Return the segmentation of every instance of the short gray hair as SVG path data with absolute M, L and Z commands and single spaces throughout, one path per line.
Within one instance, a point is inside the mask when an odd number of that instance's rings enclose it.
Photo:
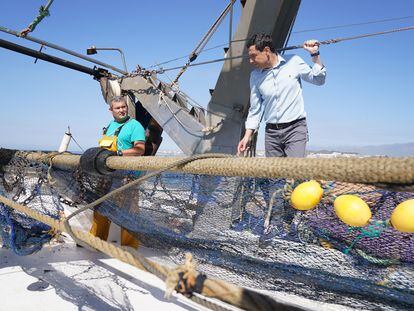
M 127 103 L 124 97 L 122 96 L 114 96 L 110 101 L 110 107 L 112 107 L 112 104 L 115 102 L 124 102 L 126 105 Z

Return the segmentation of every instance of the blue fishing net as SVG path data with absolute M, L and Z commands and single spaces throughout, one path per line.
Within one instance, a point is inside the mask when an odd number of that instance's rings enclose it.
M 172 262 L 181 263 L 185 252 L 191 252 L 197 261 L 197 269 L 211 277 L 219 278 L 238 285 L 264 291 L 270 296 L 284 293 L 366 310 L 412 310 L 414 306 L 414 234 L 400 232 L 388 225 L 387 221 L 396 205 L 406 200 L 414 198 L 414 193 L 393 191 L 373 186 L 342 183 L 334 181 L 319 181 L 324 190 L 323 198 L 316 208 L 305 212 L 291 208 L 289 196 L 300 180 L 249 178 L 173 173 L 169 172 L 152 178 L 102 203 L 97 210 L 115 223 L 127 229 L 137 237 L 143 245 L 161 250 Z M 49 209 L 42 212 L 57 216 L 66 205 L 82 206 L 137 178 L 132 174 L 119 172 L 110 177 L 98 177 L 89 175 L 77 169 L 71 171 L 55 169 L 51 173 L 55 183 L 44 182 L 37 196 L 47 194 L 54 199 L 48 203 Z M 368 226 L 360 228 L 350 227 L 338 219 L 333 208 L 333 199 L 342 194 L 354 194 L 365 200 L 371 208 L 372 220 Z M 30 244 L 43 245 L 44 228 L 27 226 L 7 208 L 1 206 L 1 228 L 11 228 L 10 221 L 31 233 L 22 234 L 20 229 L 14 231 Z M 4 189 L 5 194 L 12 197 L 16 195 L 16 189 L 8 192 Z M 26 196 L 21 195 L 20 202 L 30 195 L 29 190 Z M 4 240 L 10 245 L 10 233 Z M 39 239 L 39 243 L 31 243 L 31 238 Z M 9 185 L 16 179 L 7 178 Z M 19 239 L 14 245 L 22 245 Z M 29 205 L 35 203 L 34 198 Z
M 49 233 L 51 228 L 43 223 L 35 221 L 30 218 L 17 213 L 12 209 L 0 203 L 0 221 L 1 235 L 3 247 L 7 247 L 11 249 L 18 255 L 24 256 L 32 254 L 40 250 L 44 244 L 49 242 L 53 235 Z
M 6 169 L 2 174 L 2 186 L 0 189 L 0 194 L 7 197 L 17 203 L 30 207 L 31 209 L 55 219 L 59 219 L 62 211 L 62 207 L 56 203 L 56 194 L 51 192 L 51 188 L 46 179 L 47 171 L 47 166 L 32 162 L 20 157 L 15 157 L 11 161 Z M 49 242 L 54 235 L 50 227 L 41 222 L 31 218 L 5 205 L 0 203 L 0 235 L 3 247 L 9 248 L 18 255 L 23 256 L 29 255 L 40 250 L 44 244 Z

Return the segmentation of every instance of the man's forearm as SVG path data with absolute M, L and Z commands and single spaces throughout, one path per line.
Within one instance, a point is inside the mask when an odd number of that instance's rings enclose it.
M 123 150 L 122 153 L 123 156 L 140 156 L 144 155 L 145 151 L 145 147 L 144 145 L 142 146 L 136 146 L 129 149 Z
M 321 67 L 325 67 L 324 66 L 321 59 L 320 55 L 319 54 L 315 56 L 314 56 L 310 59 L 312 59 L 312 63 L 313 62 L 320 65 Z
M 254 130 L 252 129 L 246 129 L 245 133 L 244 138 L 249 139 L 250 139 L 254 132 Z

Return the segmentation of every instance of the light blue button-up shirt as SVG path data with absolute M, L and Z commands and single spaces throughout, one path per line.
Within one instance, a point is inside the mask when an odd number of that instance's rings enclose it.
M 312 67 L 305 63 L 303 59 L 296 55 L 286 55 L 282 57 L 278 55 L 279 62 L 275 67 L 267 69 L 257 69 L 253 70 L 250 76 L 250 87 L 251 91 L 250 100 L 250 107 L 247 119 L 245 125 L 246 129 L 257 129 L 262 119 L 267 123 L 287 123 L 306 116 L 302 92 L 301 79 L 316 85 L 321 85 L 325 84 L 326 68 L 315 63 Z

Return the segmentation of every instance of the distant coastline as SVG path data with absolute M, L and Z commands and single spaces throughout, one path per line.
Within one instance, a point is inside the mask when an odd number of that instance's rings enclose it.
M 409 143 L 391 144 L 360 146 L 325 146 L 323 147 L 310 145 L 307 151 L 307 156 L 311 157 L 315 157 L 315 155 L 319 155 L 321 157 L 333 157 L 344 156 L 348 157 L 357 156 L 378 156 L 399 157 L 414 156 L 414 142 Z M 176 156 L 184 156 L 184 153 L 177 149 L 168 149 L 162 150 L 161 148 L 156 155 L 169 157 Z M 14 147 L 5 146 L 4 148 L 31 151 L 56 151 L 54 150 L 48 150 L 45 148 L 37 148 L 34 146 L 24 146 Z M 256 154 L 260 157 L 264 157 L 264 150 L 257 150 Z M 78 151 L 74 151 L 73 154 L 81 154 L 82 152 Z
M 397 157 L 414 156 L 414 141 L 409 143 L 389 144 L 378 145 L 358 146 L 336 146 L 320 148 L 311 146 L 309 149 L 311 153 L 329 153 L 336 152 L 354 154 L 364 155 L 371 156 L 382 156 Z
M 307 157 L 335 157 L 374 156 L 402 157 L 409 156 L 414 156 L 414 141 L 413 143 L 391 144 L 360 146 L 332 146 L 324 147 L 310 146 L 307 151 Z M 163 156 L 183 156 L 184 154 L 178 150 L 160 150 L 156 155 Z M 257 150 L 256 154 L 259 158 L 264 156 L 264 150 Z

